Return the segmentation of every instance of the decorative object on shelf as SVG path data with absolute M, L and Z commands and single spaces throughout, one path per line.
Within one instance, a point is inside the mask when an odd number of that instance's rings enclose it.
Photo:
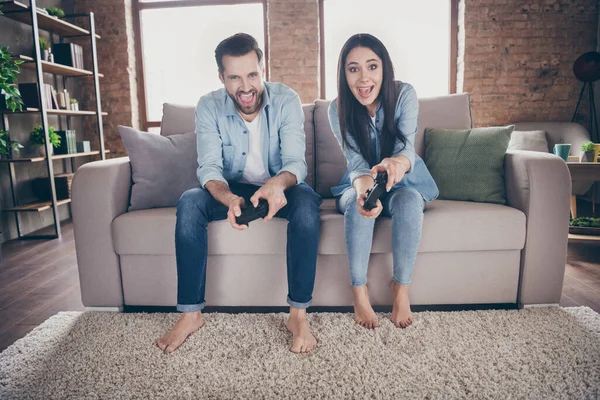
M 600 79 L 600 52 L 592 51 L 583 54 L 577 58 L 573 65 L 573 72 L 577 79 L 584 83 L 571 122 L 574 122 L 586 87 L 588 87 L 589 95 L 589 130 L 592 141 L 596 142 L 600 141 L 600 135 L 598 125 L 598 120 L 596 112 L 594 93 L 594 82 Z
M 40 37 L 39 40 L 40 51 L 42 55 L 42 60 L 45 61 L 49 61 L 49 56 L 51 52 L 50 46 L 49 45 L 47 41 L 42 37 Z
M 571 220 L 569 226 L 569 233 L 574 234 L 579 234 L 600 235 L 600 218 L 588 217 L 578 217 Z
M 23 63 L 23 60 L 14 59 L 8 52 L 8 47 L 2 46 L 0 44 L 0 109 L 8 109 L 12 111 L 22 110 L 23 102 L 17 83 L 17 76 L 19 73 L 19 65 Z
M 18 154 L 23 147 L 19 142 L 10 139 L 9 132 L 4 130 L 0 130 L 0 158 L 5 157 L 12 158 L 12 151 Z
M 71 193 L 72 179 L 74 175 L 73 173 L 66 173 L 64 174 L 58 174 L 54 176 L 56 194 L 57 200 L 62 200 L 71 198 Z M 51 201 L 51 189 L 49 183 L 49 179 L 44 177 L 45 178 L 36 178 L 32 180 L 32 191 L 35 196 L 42 201 Z
M 32 146 L 37 146 L 40 155 L 45 156 L 45 146 L 43 146 L 45 143 L 45 136 L 44 131 L 41 125 L 37 125 L 30 133 L 30 137 L 29 142 Z M 56 133 L 53 127 L 49 126 L 48 129 L 48 133 L 49 139 L 52 145 L 51 150 L 53 147 L 58 148 L 61 143 L 61 139 Z
M 78 99 L 72 98 L 70 100 L 71 110 L 74 111 L 79 111 Z
M 564 144 L 560 143 L 555 145 L 553 149 L 553 154 L 554 154 L 560 157 L 565 161 L 567 161 L 570 152 L 571 144 Z
M 581 145 L 581 154 L 580 161 L 583 162 L 593 162 L 594 156 L 594 143 L 592 142 L 587 142 Z
M 79 153 L 83 153 L 90 152 L 91 150 L 91 146 L 89 141 L 79 141 L 81 142 L 76 142 L 76 151 Z
M 58 19 L 63 18 L 65 15 L 64 11 L 61 8 L 57 7 L 47 7 L 46 10 L 48 14 L 49 15 Z

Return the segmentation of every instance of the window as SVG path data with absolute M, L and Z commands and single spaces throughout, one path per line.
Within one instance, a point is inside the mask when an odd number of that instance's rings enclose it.
M 450 93 L 450 83 L 451 70 L 449 61 L 452 53 L 451 15 L 455 0 L 423 0 L 419 1 L 401 0 L 321 0 L 323 4 L 322 50 L 325 63 L 325 72 L 321 82 L 325 87 L 325 98 L 332 99 L 337 96 L 337 68 L 338 58 L 343 45 L 349 37 L 357 33 L 369 33 L 380 39 L 389 51 L 394 66 L 396 79 L 411 83 L 415 88 L 419 97 L 442 95 Z
M 243 1 L 232 5 L 232 1 L 182 0 L 172 0 L 158 3 L 151 1 L 137 2 L 139 25 L 142 69 L 141 67 L 145 103 L 141 104 L 143 129 L 160 126 L 162 115 L 162 105 L 166 102 L 195 106 L 201 96 L 209 92 L 224 87 L 219 79 L 214 51 L 220 41 L 240 31 L 253 35 L 266 55 L 264 20 L 264 5 L 262 0 L 254 1 Z

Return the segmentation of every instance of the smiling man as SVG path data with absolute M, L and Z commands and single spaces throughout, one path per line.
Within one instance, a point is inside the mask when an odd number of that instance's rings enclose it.
M 205 304 L 205 285 L 207 269 L 207 226 L 209 222 L 227 219 L 235 230 L 246 230 L 248 225 L 238 225 L 235 218 L 249 202 L 256 206 L 260 198 L 268 201 L 269 213 L 264 219 L 268 221 L 275 217 L 288 219 L 287 255 L 288 294 L 287 302 L 290 306 L 290 316 L 286 325 L 293 336 L 291 351 L 298 353 L 307 352 L 316 347 L 316 340 L 310 331 L 305 311 L 312 301 L 320 226 L 319 207 L 322 200 L 303 180 L 306 176 L 304 116 L 299 97 L 293 90 L 280 83 L 264 82 L 263 54 L 253 36 L 240 33 L 223 40 L 216 48 L 215 55 L 220 79 L 225 87 L 201 97 L 196 108 L 196 129 L 200 187 L 186 191 L 178 201 L 175 238 L 178 280 L 178 299 L 177 310 L 184 313 L 174 327 L 157 341 L 157 345 L 166 353 L 174 351 L 194 332 L 203 327 L 204 323 L 201 311 Z

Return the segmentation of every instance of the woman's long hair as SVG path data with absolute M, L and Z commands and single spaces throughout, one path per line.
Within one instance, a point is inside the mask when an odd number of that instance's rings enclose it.
M 354 35 L 347 40 L 342 49 L 338 63 L 338 112 L 340 127 L 344 145 L 348 146 L 347 134 L 351 135 L 359 149 L 351 147 L 354 151 L 359 151 L 372 167 L 380 161 L 375 159 L 370 145 L 369 132 L 370 118 L 366 107 L 359 103 L 348 86 L 345 65 L 348 54 L 356 47 L 363 47 L 371 49 L 382 61 L 383 77 L 380 92 L 378 97 L 384 112 L 384 118 L 380 154 L 382 158 L 391 156 L 397 138 L 406 146 L 406 138 L 399 130 L 394 121 L 397 96 L 393 66 L 388 51 L 380 40 L 369 34 L 362 33 Z

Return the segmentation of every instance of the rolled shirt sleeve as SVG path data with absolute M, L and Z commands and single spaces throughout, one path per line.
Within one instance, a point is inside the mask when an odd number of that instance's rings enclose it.
M 297 94 L 294 93 L 290 100 L 285 103 L 282 108 L 282 123 L 279 129 L 280 145 L 282 164 L 282 168 L 278 173 L 286 171 L 293 174 L 296 178 L 296 184 L 301 184 L 305 179 L 307 175 L 307 166 L 305 158 L 306 140 L 304 126 L 304 114 L 300 100 Z
M 207 106 L 207 98 L 201 98 L 195 110 L 195 131 L 197 140 L 198 168 L 196 173 L 202 187 L 205 188 L 206 183 L 212 180 L 228 183 L 223 174 L 223 164 L 222 141 L 218 128 L 215 113 L 210 110 Z
M 371 176 L 369 164 L 364 158 L 361 153 L 355 150 L 357 147 L 355 142 L 351 135 L 347 135 L 347 139 L 350 145 L 350 146 L 344 144 L 340 130 L 339 119 L 337 109 L 337 98 L 330 103 L 328 114 L 330 126 L 343 152 L 347 162 L 347 166 L 349 173 L 349 178 L 352 186 L 355 179 L 364 176 Z
M 412 85 L 405 84 L 406 89 L 401 92 L 397 102 L 395 114 L 395 121 L 399 130 L 407 138 L 405 147 L 400 140 L 396 141 L 393 153 L 393 156 L 405 156 L 410 162 L 410 168 L 406 173 L 412 172 L 415 160 L 415 151 L 414 142 L 418 126 L 418 116 L 419 108 L 416 92 Z

